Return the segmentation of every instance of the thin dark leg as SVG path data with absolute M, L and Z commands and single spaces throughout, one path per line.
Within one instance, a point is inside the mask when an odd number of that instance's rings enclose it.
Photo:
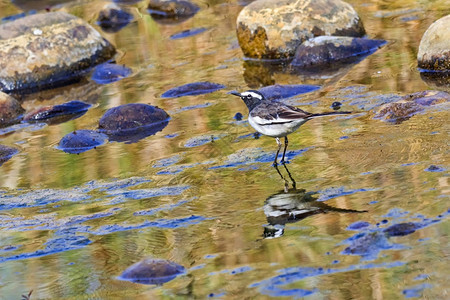
M 289 189 L 289 183 L 284 177 L 281 173 L 277 165 L 274 165 L 275 168 L 281 178 L 284 182 L 285 183 L 284 185 L 284 189 L 285 193 L 287 193 Z
M 288 145 L 288 139 L 286 135 L 285 137 L 285 145 L 282 158 L 281 163 L 284 164 L 285 162 L 285 155 Z
M 286 165 L 287 164 L 283 164 L 283 166 L 284 166 L 286 170 L 288 175 L 292 182 L 292 186 L 295 191 L 296 189 L 296 182 L 294 178 L 292 176 L 289 170 Z
M 278 147 L 275 157 L 273 165 L 274 163 L 274 166 L 277 166 L 278 165 L 277 160 L 278 155 L 282 145 L 279 138 L 277 136 L 276 141 L 278 145 Z

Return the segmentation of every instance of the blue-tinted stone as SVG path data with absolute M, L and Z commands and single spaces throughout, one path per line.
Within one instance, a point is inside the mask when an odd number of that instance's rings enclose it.
M 361 58 L 371 54 L 387 42 L 383 40 L 375 40 L 364 38 L 359 38 L 339 36 L 319 36 L 306 41 L 297 48 L 294 58 L 291 63 L 292 66 L 302 68 L 314 67 L 320 65 L 330 65 L 337 62 L 341 62 L 345 61 L 354 62 L 354 59 Z
M 423 226 L 419 226 L 421 225 L 416 223 L 410 222 L 406 222 L 408 223 L 401 223 L 393 225 L 385 229 L 384 232 L 388 234 L 390 236 L 402 236 L 410 234 L 414 232 Z
M 185 273 L 185 268 L 182 266 L 167 260 L 147 258 L 139 262 L 134 264 L 125 270 L 119 277 L 119 279 L 129 281 L 136 283 L 145 284 L 153 284 L 160 285 L 173 279 L 177 276 L 181 274 Z
M 165 92 L 160 96 L 163 98 L 174 98 L 178 97 L 187 96 L 197 95 L 210 93 L 224 88 L 225 86 L 220 84 L 208 82 L 197 82 L 193 83 L 187 84 L 173 88 Z
M 339 110 L 341 108 L 342 104 L 343 103 L 339 102 L 335 101 L 337 102 L 333 102 L 331 106 L 332 109 L 335 110 Z
M 131 73 L 131 69 L 124 66 L 110 63 L 104 63 L 96 66 L 92 74 L 91 78 L 97 83 L 102 84 L 106 84 L 114 82 L 122 79 L 128 77 Z
M 241 121 L 243 117 L 243 115 L 239 112 L 237 112 L 233 118 L 238 121 Z
M 275 84 L 277 85 L 272 85 L 264 87 L 258 90 L 265 96 L 265 98 L 269 100 L 289 98 L 297 95 L 311 92 L 319 89 L 321 86 L 313 85 L 283 85 Z
M 68 134 L 61 139 L 57 148 L 65 152 L 73 154 L 78 154 L 97 147 L 103 144 L 107 141 L 107 136 L 99 132 L 90 130 L 78 130 Z
M 66 121 L 77 118 L 85 114 L 92 105 L 76 100 L 59 105 L 38 108 L 38 109 L 27 114 L 24 118 L 24 120 L 29 122 L 36 121 L 40 121 L 53 124 L 66 122 Z

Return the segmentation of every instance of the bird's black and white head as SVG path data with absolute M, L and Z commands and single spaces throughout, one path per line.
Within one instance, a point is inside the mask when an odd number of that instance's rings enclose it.
M 232 94 L 236 96 L 239 96 L 244 102 L 250 111 L 257 105 L 262 101 L 266 99 L 265 98 L 264 95 L 260 92 L 256 90 L 249 90 L 241 93 L 234 91 L 230 92 L 230 94 Z

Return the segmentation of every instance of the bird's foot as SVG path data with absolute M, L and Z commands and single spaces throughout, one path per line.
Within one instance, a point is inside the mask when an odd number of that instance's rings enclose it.
M 275 161 L 276 162 L 273 162 L 272 166 L 276 168 L 278 165 L 279 164 Z
M 291 162 L 288 160 L 282 160 L 281 159 L 280 164 L 285 165 L 285 164 L 289 164 Z

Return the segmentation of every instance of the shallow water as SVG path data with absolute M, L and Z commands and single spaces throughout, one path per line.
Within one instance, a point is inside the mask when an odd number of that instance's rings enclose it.
M 415 297 L 444 300 L 448 294 L 448 202 L 449 193 L 448 170 L 448 105 L 436 105 L 398 125 L 373 119 L 374 113 L 383 103 L 394 101 L 406 94 L 435 88 L 422 81 L 416 66 L 416 56 L 421 36 L 432 22 L 450 12 L 446 1 L 365 2 L 349 1 L 360 14 L 369 37 L 388 40 L 388 44 L 358 64 L 322 76 L 288 74 L 244 61 L 235 36 L 235 20 L 243 1 L 202 1 L 200 13 L 183 23 L 172 25 L 156 24 L 145 10 L 145 0 L 128 6 L 136 20 L 116 33 L 103 33 L 120 51 L 117 62 L 132 69 L 132 76 L 106 85 L 98 85 L 91 81 L 30 97 L 23 102 L 25 108 L 80 100 L 94 104 L 84 116 L 58 125 L 22 124 L 0 129 L 0 144 L 17 147 L 21 152 L 0 167 L 0 299 L 17 299 L 32 290 L 31 299 L 137 299 L 205 298 L 242 299 L 281 297 L 317 299 L 393 299 Z M 313 112 L 329 110 L 334 101 L 342 102 L 342 109 L 359 112 L 349 116 L 317 119 L 307 123 L 290 136 L 287 170 L 280 166 L 279 172 L 271 165 L 276 148 L 274 139 L 262 136 L 256 139 L 246 120 L 247 110 L 241 100 L 226 93 L 275 84 L 320 84 L 319 90 L 289 98 L 286 102 Z M 136 143 L 109 143 L 78 155 L 69 154 L 57 149 L 60 138 L 75 130 L 96 129 L 100 118 L 108 108 L 136 102 L 160 106 L 170 114 L 171 120 L 163 130 Z M 167 259 L 184 266 L 187 273 L 160 286 L 137 284 L 116 279 L 126 268 L 144 257 Z M 171 98 L 159 97 L 167 90 L 186 84 L 204 81 L 223 84 L 225 88 L 209 94 Z M 100 31 L 95 20 L 105 1 L 77 1 L 60 7 L 85 19 Z M 0 0 L 0 18 L 23 12 L 8 1 Z M 202 33 L 177 39 L 170 38 L 175 34 L 197 28 L 207 28 Z M 297 192 L 293 191 L 288 171 L 296 182 Z M 238 111 L 244 115 L 244 120 L 238 121 L 233 118 Z M 286 180 L 289 185 L 289 192 L 284 194 Z M 410 225 L 390 227 L 401 222 Z

